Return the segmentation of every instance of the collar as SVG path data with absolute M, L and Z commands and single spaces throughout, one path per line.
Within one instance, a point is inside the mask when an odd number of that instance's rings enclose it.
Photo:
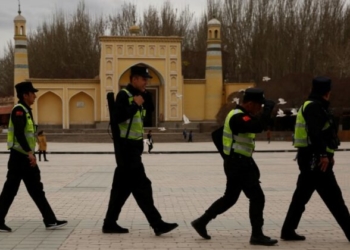
M 19 104 L 21 104 L 27 108 L 27 110 L 31 111 L 32 109 L 32 108 L 22 101 L 18 101 Z
M 137 95 L 141 95 L 142 93 L 140 91 L 133 87 L 131 83 L 129 83 L 126 88 L 133 96 Z
M 245 109 L 245 107 L 244 109 L 241 105 L 237 105 L 235 109 L 239 109 L 243 111 L 244 113 L 249 114 Z
M 312 101 L 315 101 L 321 104 L 322 107 L 326 109 L 329 107 L 330 103 L 330 102 L 326 100 L 321 96 L 316 94 L 312 94 L 312 93 L 310 94 L 308 99 Z

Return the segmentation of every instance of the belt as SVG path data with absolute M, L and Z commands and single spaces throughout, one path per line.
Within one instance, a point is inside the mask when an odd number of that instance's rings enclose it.
M 245 156 L 241 154 L 235 153 L 234 152 L 230 154 L 230 158 L 246 159 L 251 159 L 252 157 Z

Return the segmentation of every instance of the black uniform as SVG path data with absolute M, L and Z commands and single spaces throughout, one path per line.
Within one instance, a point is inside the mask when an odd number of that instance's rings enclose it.
M 143 150 L 143 140 L 134 140 L 122 138 L 119 138 L 116 151 L 117 159 L 117 166 L 115 170 L 110 199 L 107 212 L 104 223 L 104 232 L 113 233 L 124 233 L 128 231 L 119 230 L 113 226 L 118 219 L 119 215 L 124 204 L 128 197 L 132 194 L 150 224 L 154 229 L 157 235 L 167 232 L 175 228 L 178 224 L 168 224 L 162 221 L 161 216 L 154 204 L 153 198 L 151 181 L 147 178 L 141 157 Z M 117 94 L 116 103 L 116 112 L 115 117 L 118 124 L 133 117 L 140 108 L 136 103 L 129 104 L 129 97 L 125 91 L 121 91 Z M 133 96 L 142 94 L 130 84 L 126 88 Z
M 288 239 L 288 235 L 293 235 L 296 228 L 297 228 L 306 204 L 310 199 L 314 191 L 316 190 L 343 230 L 350 242 L 350 217 L 348 209 L 345 204 L 341 191 L 337 183 L 333 170 L 333 159 L 334 155 L 326 152 L 326 147 L 334 149 L 338 146 L 335 126 L 330 126 L 327 130 L 322 130 L 327 121 L 331 121 L 328 109 L 329 103 L 319 95 L 311 94 L 309 98 L 313 102 L 307 105 L 303 114 L 306 122 L 306 126 L 311 144 L 307 147 L 298 149 L 298 163 L 300 171 L 295 191 L 287 214 L 282 229 L 281 237 Z M 319 165 L 320 155 L 327 155 L 330 162 L 326 171 L 322 172 Z
M 206 225 L 218 215 L 226 211 L 236 203 L 242 190 L 250 202 L 249 214 L 252 227 L 252 234 L 250 240 L 250 244 L 261 245 L 275 245 L 278 241 L 264 235 L 262 231 L 263 221 L 263 212 L 265 201 L 265 197 L 260 185 L 260 172 L 253 158 L 237 153 L 231 148 L 230 155 L 226 155 L 222 152 L 222 136 L 216 130 L 213 134 L 213 138 L 214 142 L 224 159 L 224 169 L 227 180 L 224 196 L 215 201 L 205 212 L 201 217 L 191 222 L 191 224 L 200 236 L 206 239 L 211 239 L 210 235 L 207 234 Z M 270 116 L 274 106 L 274 102 L 270 101 L 265 101 L 262 90 L 253 88 L 245 91 L 244 99 L 243 100 L 247 102 L 251 101 L 257 105 L 266 102 L 261 117 L 252 117 L 242 106 L 237 105 L 236 109 L 240 109 L 243 113 L 237 113 L 230 118 L 229 125 L 233 135 L 252 133 L 260 133 L 266 128 L 270 120 Z
M 41 181 L 40 171 L 38 166 L 32 167 L 29 161 L 28 156 L 13 149 L 10 149 L 10 155 L 8 163 L 8 169 L 7 178 L 0 196 L 0 224 L 4 224 L 7 213 L 18 191 L 22 179 L 28 191 L 28 192 L 39 209 L 44 219 L 44 223 L 47 225 L 57 222 L 55 215 L 50 206 L 45 196 L 45 192 L 43 190 L 43 185 Z M 18 106 L 13 109 L 11 114 L 11 118 L 14 128 L 14 133 L 17 140 L 23 149 L 23 150 L 27 152 L 31 151 L 25 136 L 24 130 L 27 122 L 26 113 L 22 107 Z M 29 112 L 33 121 L 31 110 L 25 103 L 20 103 L 25 106 Z
M 247 198 L 250 199 L 250 207 L 249 211 L 251 223 L 253 230 L 257 227 L 260 230 L 263 224 L 263 213 L 265 198 L 259 182 L 260 174 L 258 167 L 252 157 L 247 157 L 232 151 L 230 156 L 226 157 L 224 160 L 224 170 L 227 178 L 226 189 L 224 195 L 210 206 L 206 212 L 206 214 L 213 218 L 226 211 L 236 203 L 240 195 L 241 191 L 243 191 Z M 237 108 L 243 111 L 243 113 L 239 113 L 233 116 L 230 121 L 230 127 L 233 134 L 244 133 L 261 133 L 268 123 L 271 109 L 265 112 L 260 119 L 250 116 L 244 109 L 244 108 L 238 105 Z

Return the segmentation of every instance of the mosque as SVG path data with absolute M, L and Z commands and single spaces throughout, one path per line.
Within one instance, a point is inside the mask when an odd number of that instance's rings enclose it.
M 222 67 L 221 24 L 217 19 L 213 18 L 208 23 L 207 47 L 205 79 L 184 79 L 182 75 L 182 63 L 181 46 L 183 38 L 174 36 L 139 36 L 140 28 L 136 25 L 130 27 L 130 36 L 104 36 L 100 37 L 101 52 L 99 77 L 92 79 L 46 79 L 30 78 L 27 51 L 26 21 L 19 11 L 14 20 L 15 61 L 14 72 L 14 84 L 27 80 L 33 82 L 34 87 L 38 89 L 37 98 L 33 108 L 34 119 L 38 125 L 44 127 L 68 129 L 73 128 L 93 128 L 109 122 L 109 115 L 106 95 L 110 92 L 116 93 L 129 83 L 130 68 L 135 65 L 140 64 L 147 66 L 153 78 L 149 81 L 148 90 L 152 95 L 155 109 L 151 117 L 150 127 L 167 126 L 172 126 L 183 123 L 184 115 L 193 123 L 209 123 L 214 122 L 217 113 L 226 100 L 229 94 L 243 88 L 252 87 L 255 83 L 224 83 Z

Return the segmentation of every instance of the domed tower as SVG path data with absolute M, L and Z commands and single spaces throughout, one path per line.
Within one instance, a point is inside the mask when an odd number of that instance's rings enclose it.
M 208 22 L 207 52 L 206 61 L 206 73 L 205 77 L 206 79 L 205 102 L 205 120 L 214 120 L 217 113 L 221 107 L 222 99 L 222 90 L 223 80 L 222 63 L 221 40 L 221 24 L 215 17 Z
M 29 79 L 29 72 L 28 61 L 27 48 L 26 25 L 26 19 L 21 15 L 20 4 L 19 6 L 18 15 L 15 17 L 14 22 L 14 38 L 15 42 L 14 63 L 14 84 L 16 84 L 27 79 Z
M 138 36 L 140 32 L 140 28 L 137 24 L 136 26 L 136 21 L 134 21 L 134 25 L 129 28 L 129 31 L 132 36 Z

